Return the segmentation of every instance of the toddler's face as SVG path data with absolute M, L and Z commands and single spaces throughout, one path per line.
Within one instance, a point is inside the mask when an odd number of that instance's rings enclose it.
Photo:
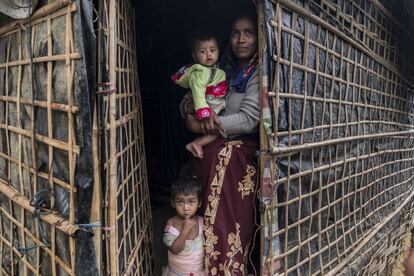
M 193 217 L 196 213 L 198 208 L 201 207 L 201 203 L 195 194 L 191 195 L 179 194 L 175 197 L 175 199 L 171 201 L 173 208 L 175 208 L 177 213 L 180 217 L 185 218 Z
M 193 57 L 195 61 L 205 66 L 211 66 L 217 63 L 219 58 L 219 50 L 216 39 L 209 39 L 211 40 L 201 41 L 197 43 L 197 46 L 193 53 Z

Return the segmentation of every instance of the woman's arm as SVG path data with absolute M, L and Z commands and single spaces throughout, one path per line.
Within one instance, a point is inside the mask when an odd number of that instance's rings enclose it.
M 259 91 L 259 77 L 257 73 L 247 82 L 244 98 L 241 100 L 238 112 L 224 116 L 220 116 L 219 118 L 222 124 L 224 131 L 229 135 L 239 135 L 253 133 L 257 131 L 260 118 Z
M 223 131 L 223 127 L 219 118 L 214 112 L 212 112 L 210 117 L 204 120 L 198 120 L 192 115 L 191 114 L 187 114 L 185 122 L 186 124 L 187 129 L 195 133 L 212 134 L 217 134 L 221 131 Z

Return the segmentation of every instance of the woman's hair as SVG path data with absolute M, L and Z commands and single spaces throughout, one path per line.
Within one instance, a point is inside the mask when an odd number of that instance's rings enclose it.
M 171 199 L 175 199 L 177 195 L 181 194 L 188 195 L 196 195 L 199 201 L 203 200 L 202 199 L 202 190 L 201 185 L 197 178 L 193 176 L 181 176 L 173 182 L 170 189 L 171 191 Z
M 190 35 L 189 44 L 190 47 L 192 51 L 195 51 L 199 43 L 205 41 L 211 40 L 215 40 L 217 44 L 218 48 L 220 48 L 220 43 L 218 39 L 214 33 L 210 31 L 206 30 L 198 30 L 196 31 Z
M 258 24 L 257 19 L 258 21 L 257 16 L 256 12 L 255 12 L 251 10 L 242 10 L 244 11 L 240 11 L 233 16 L 232 19 L 232 25 L 237 21 L 241 19 L 245 19 L 249 21 L 254 25 L 255 29 L 257 29 Z

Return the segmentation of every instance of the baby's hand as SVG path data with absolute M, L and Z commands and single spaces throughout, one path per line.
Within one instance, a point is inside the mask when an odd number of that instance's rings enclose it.
M 186 236 L 191 232 L 191 230 L 195 224 L 197 222 L 193 219 L 188 217 L 189 218 L 184 219 L 183 221 L 182 230 L 182 234 Z

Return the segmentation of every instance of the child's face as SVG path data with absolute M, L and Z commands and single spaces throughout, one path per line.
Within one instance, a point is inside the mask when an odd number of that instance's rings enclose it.
M 188 195 L 182 194 L 178 194 L 172 202 L 172 207 L 176 209 L 177 214 L 184 219 L 185 218 L 193 217 L 196 213 L 198 208 L 201 207 L 201 203 L 198 198 L 196 194 Z
M 219 50 L 216 39 L 211 39 L 209 40 L 203 41 L 199 41 L 196 46 L 193 53 L 193 57 L 195 61 L 205 66 L 211 66 L 217 63 L 219 56 Z

